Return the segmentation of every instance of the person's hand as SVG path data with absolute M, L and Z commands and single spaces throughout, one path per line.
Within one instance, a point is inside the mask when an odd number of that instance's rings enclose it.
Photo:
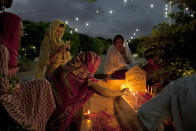
M 70 50 L 70 42 L 72 41 L 68 40 L 70 41 L 66 41 L 66 44 L 65 42 L 64 46 L 65 51 L 66 49 Z
M 125 88 L 120 91 L 124 94 L 123 95 L 129 94 L 128 93 L 130 92 L 129 88 Z
M 20 67 L 14 67 L 16 68 L 12 68 L 8 70 L 8 77 L 10 78 L 18 72 L 19 68 Z
M 111 80 L 110 76 L 108 76 L 103 79 L 105 82 L 109 82 L 107 81 Z
M 46 62 L 46 66 L 50 65 L 50 60 L 49 58 Z
M 153 83 L 152 88 L 156 88 L 154 89 L 161 87 L 161 83 L 159 82 L 154 84 Z
M 22 81 L 18 80 L 14 88 L 14 91 L 15 93 L 19 91 L 20 89 L 21 82 Z
M 172 124 L 172 119 L 170 118 L 168 118 L 164 120 L 163 123 L 163 124 L 167 126 Z
M 49 64 L 54 63 L 55 63 L 56 60 L 62 57 L 63 57 L 64 52 L 63 48 L 61 48 L 57 50 L 54 54 L 49 57 L 50 61 L 49 60 Z

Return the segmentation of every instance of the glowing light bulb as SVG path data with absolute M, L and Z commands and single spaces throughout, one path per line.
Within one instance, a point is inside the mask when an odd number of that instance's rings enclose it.
M 77 32 L 78 30 L 76 27 L 75 31 Z
M 137 33 L 139 30 L 140 29 L 136 29 Z
M 151 4 L 150 7 L 153 8 L 154 8 L 154 4 Z
M 68 25 L 68 21 L 64 22 Z
M 112 14 L 113 12 L 114 11 L 110 10 L 109 13 Z
M 86 26 L 89 26 L 89 23 L 87 21 Z
M 99 14 L 99 10 L 96 10 L 96 14 Z
M 79 19 L 77 16 L 75 20 L 78 21 Z

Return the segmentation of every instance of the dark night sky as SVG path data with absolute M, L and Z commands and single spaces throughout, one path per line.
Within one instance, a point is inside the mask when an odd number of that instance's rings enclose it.
M 161 0 L 98 0 L 95 2 L 88 2 L 88 0 L 14 0 L 12 8 L 8 10 L 15 13 L 19 15 L 24 19 L 32 20 L 37 22 L 40 21 L 51 21 L 55 19 L 60 19 L 65 22 L 68 21 L 68 25 L 72 28 L 76 29 L 77 27 L 79 33 L 83 33 L 92 36 L 100 36 L 108 38 L 112 38 L 119 33 L 125 36 L 126 39 L 130 39 L 131 37 L 137 37 L 143 35 L 149 34 L 151 31 L 153 26 L 158 24 L 164 21 L 169 21 L 165 17 L 165 7 L 166 3 Z M 151 4 L 155 5 L 152 9 Z M 140 29 L 137 33 L 136 29 Z M 87 27 L 86 23 L 90 24 Z M 78 16 L 78 22 L 76 19 Z M 134 36 L 134 32 L 136 35 Z

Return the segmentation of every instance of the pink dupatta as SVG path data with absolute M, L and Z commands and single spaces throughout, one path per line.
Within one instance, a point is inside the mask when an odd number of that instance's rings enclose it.
M 9 68 L 12 68 L 17 66 L 17 62 L 18 52 L 20 41 L 20 35 L 21 21 L 22 21 L 20 17 L 14 14 L 7 12 L 2 12 L 4 13 L 0 13 L 0 29 L 1 27 L 0 34 L 0 44 L 2 44 L 6 46 L 9 51 L 9 60 L 8 64 Z
M 88 81 L 90 78 L 93 82 L 95 80 L 94 76 L 93 76 L 97 69 L 100 63 L 100 57 L 96 54 L 92 52 L 88 51 L 88 52 L 80 54 L 76 56 L 69 62 L 66 65 L 58 67 L 50 79 L 50 81 L 52 84 L 53 90 L 53 94 L 54 94 L 57 107 L 48 123 L 48 128 L 51 130 L 65 131 L 66 128 L 68 128 L 74 115 L 76 111 L 82 107 L 92 95 L 93 95 L 94 91 L 88 87 Z

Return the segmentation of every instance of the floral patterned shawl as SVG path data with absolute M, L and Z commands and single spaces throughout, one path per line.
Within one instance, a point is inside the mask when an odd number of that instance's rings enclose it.
M 96 71 L 100 63 L 100 57 L 96 54 L 92 52 L 88 51 L 88 52 L 80 54 L 76 56 L 69 62 L 66 65 L 58 67 L 50 79 L 53 88 L 53 92 L 56 102 L 57 107 L 48 123 L 48 127 L 50 130 L 54 130 L 63 131 L 69 126 L 76 111 L 82 107 L 93 94 L 93 90 L 88 87 L 88 80 L 91 79 L 93 83 L 95 78 L 94 79 L 93 75 Z

